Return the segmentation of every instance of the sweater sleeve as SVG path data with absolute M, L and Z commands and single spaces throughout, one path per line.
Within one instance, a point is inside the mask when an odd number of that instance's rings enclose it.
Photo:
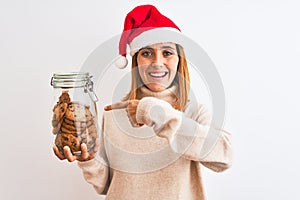
M 83 176 L 88 183 L 92 184 L 94 188 L 98 194 L 104 194 L 106 193 L 108 178 L 109 174 L 108 171 L 108 167 L 105 165 L 100 161 L 96 159 L 92 159 L 94 160 L 91 160 L 83 162 L 78 162 L 78 166 L 82 169 L 83 175 Z
M 159 99 L 151 97 L 146 97 L 141 99 L 137 109 L 137 122 L 145 124 L 148 126 L 152 126 L 154 131 L 158 136 L 166 138 L 174 152 L 180 154 L 187 159 L 200 162 L 205 166 L 217 172 L 223 171 L 231 166 L 232 160 L 232 152 L 231 137 L 229 133 L 223 130 L 217 129 L 210 125 L 211 118 L 209 113 L 203 105 L 195 106 L 191 106 L 186 109 L 184 113 L 176 110 L 168 103 Z

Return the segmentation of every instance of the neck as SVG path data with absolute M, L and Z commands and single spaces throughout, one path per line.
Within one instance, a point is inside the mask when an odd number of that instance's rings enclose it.
M 178 97 L 177 96 L 177 87 L 178 86 L 174 85 L 169 88 L 159 92 L 156 92 L 152 91 L 148 88 L 144 86 L 140 88 L 141 94 L 141 98 L 146 97 L 155 97 L 159 99 L 165 100 L 166 101 L 172 105 L 176 102 Z

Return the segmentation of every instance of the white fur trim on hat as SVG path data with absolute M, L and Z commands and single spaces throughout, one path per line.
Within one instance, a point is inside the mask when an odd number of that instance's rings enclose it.
M 128 62 L 127 58 L 123 56 L 119 55 L 112 63 L 112 66 L 116 67 L 120 69 L 123 69 L 127 66 Z
M 145 31 L 133 39 L 131 43 L 129 44 L 130 48 L 130 55 L 132 56 L 142 48 L 153 44 L 160 43 L 173 42 L 171 43 L 182 44 L 183 42 L 183 34 L 178 30 L 174 28 L 164 27 L 160 28 L 151 29 L 146 31 Z

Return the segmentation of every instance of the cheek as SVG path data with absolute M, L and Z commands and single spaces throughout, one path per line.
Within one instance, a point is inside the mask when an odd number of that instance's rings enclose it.
M 178 56 L 174 57 L 176 56 L 172 57 L 169 61 L 169 65 L 172 66 L 177 67 L 177 66 L 179 62 L 179 57 Z
M 138 73 L 140 77 L 142 80 L 143 81 L 145 81 L 145 69 L 142 67 L 138 67 Z
M 143 66 L 151 64 L 151 60 L 150 62 L 149 59 L 144 58 L 140 56 L 138 56 L 137 61 L 138 66 Z
M 176 73 L 177 71 L 179 60 L 175 60 L 169 63 L 169 70 L 173 71 L 172 72 L 172 73 Z

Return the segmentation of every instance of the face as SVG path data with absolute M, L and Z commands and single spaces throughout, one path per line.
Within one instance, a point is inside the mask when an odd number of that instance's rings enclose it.
M 173 43 L 160 43 L 147 46 L 139 50 L 137 57 L 137 62 L 138 66 L 139 74 L 143 82 L 151 91 L 158 92 L 162 91 L 168 88 L 171 84 L 176 76 L 179 59 L 176 49 L 176 45 Z

